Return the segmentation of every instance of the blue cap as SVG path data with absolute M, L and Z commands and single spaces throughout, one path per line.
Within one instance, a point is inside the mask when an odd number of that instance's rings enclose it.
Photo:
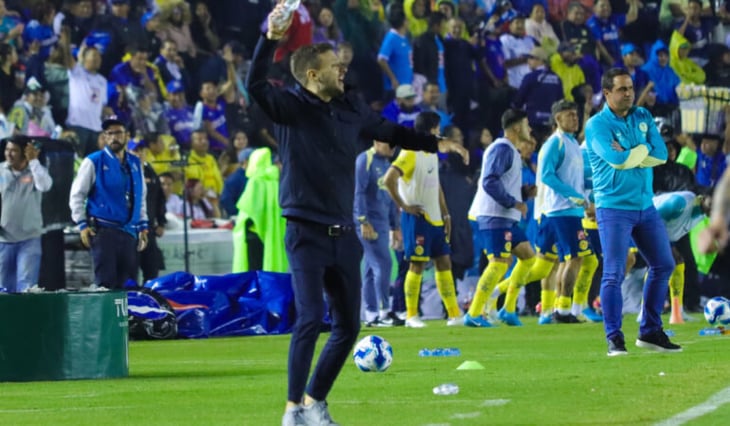
M 166 88 L 167 92 L 170 93 L 177 93 L 184 92 L 184 88 L 182 84 L 179 80 L 171 80 L 171 81 L 167 83 Z
M 135 151 L 144 147 L 144 140 L 129 139 L 127 146 L 127 150 L 130 151 Z
M 125 4 L 129 3 L 129 0 L 111 0 L 111 4 Z
M 253 152 L 254 152 L 254 148 L 245 148 L 239 153 L 238 158 L 238 162 L 241 163 L 248 160 Z
M 637 49 L 635 45 L 631 43 L 627 43 L 622 45 L 621 50 L 621 56 L 625 56 L 637 51 Z
M 147 23 L 148 22 L 152 19 L 159 15 L 156 11 L 151 11 L 153 12 L 148 12 L 142 15 L 141 19 L 141 23 L 142 27 L 145 27 Z

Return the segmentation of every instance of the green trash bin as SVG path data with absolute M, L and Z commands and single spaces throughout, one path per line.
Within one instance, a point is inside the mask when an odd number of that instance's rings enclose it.
M 0 381 L 29 381 L 128 377 L 128 327 L 127 296 L 125 291 L 75 292 L 14 294 L 0 295 L 0 376 Z

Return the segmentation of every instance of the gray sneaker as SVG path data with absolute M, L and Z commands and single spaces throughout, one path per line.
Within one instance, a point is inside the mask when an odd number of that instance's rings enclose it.
M 286 410 L 284 415 L 282 419 L 282 426 L 306 426 L 303 414 L 303 409 L 300 405 Z
M 331 417 L 329 413 L 326 401 L 317 401 L 310 405 L 302 407 L 301 411 L 304 424 L 310 426 L 340 426 Z

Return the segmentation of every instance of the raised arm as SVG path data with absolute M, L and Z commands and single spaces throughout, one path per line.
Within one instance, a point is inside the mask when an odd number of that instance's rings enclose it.
M 247 79 L 246 86 L 250 94 L 256 101 L 271 120 L 280 124 L 289 124 L 296 116 L 291 99 L 286 93 L 275 88 L 267 79 L 268 66 L 271 62 L 271 57 L 279 41 L 285 34 L 291 23 L 291 17 L 283 26 L 275 20 L 281 15 L 283 6 L 280 2 L 269 15 L 268 33 L 260 38 L 255 49 Z

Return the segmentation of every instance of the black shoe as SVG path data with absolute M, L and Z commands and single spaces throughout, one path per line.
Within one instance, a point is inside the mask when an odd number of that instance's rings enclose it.
M 609 357 L 625 355 L 629 355 L 628 354 L 623 336 L 620 334 L 608 339 L 608 350 L 607 354 Z
M 405 320 L 398 317 L 396 313 L 392 311 L 388 313 L 388 318 L 391 322 L 392 326 L 404 326 L 405 324 Z
M 682 350 L 681 346 L 671 342 L 665 333 L 661 329 L 654 332 L 639 336 L 635 343 L 637 347 L 648 349 L 660 352 L 681 352 Z
M 366 323 L 366 327 L 392 327 L 393 325 L 392 320 L 389 318 L 383 319 L 385 320 L 378 318 L 380 317 L 376 317 L 375 319 L 371 321 Z
M 555 323 L 572 324 L 581 323 L 584 321 L 579 320 L 577 317 L 572 314 L 566 314 L 564 315 L 557 312 L 553 312 L 553 318 L 555 322 Z

